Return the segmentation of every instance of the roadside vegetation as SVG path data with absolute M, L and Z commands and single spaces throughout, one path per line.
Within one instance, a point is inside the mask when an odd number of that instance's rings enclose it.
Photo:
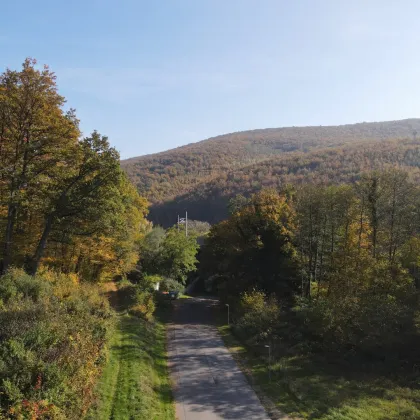
M 78 419 L 84 415 L 94 398 L 93 387 L 100 372 L 98 367 L 106 358 L 109 329 L 113 322 L 113 315 L 107 300 L 99 294 L 98 288 L 89 284 L 80 284 L 76 276 L 48 271 L 44 271 L 33 278 L 20 269 L 10 269 L 0 280 L 0 377 L 1 381 L 0 404 L 0 418 L 11 419 Z
M 40 67 L 35 60 L 26 59 L 20 70 L 7 69 L 0 77 L 0 419 L 80 419 L 88 415 L 97 418 L 128 418 L 173 419 L 173 412 L 166 366 L 164 325 L 154 313 L 166 303 L 155 291 L 157 283 L 171 290 L 182 290 L 188 274 L 195 269 L 197 246 L 194 234 L 188 237 L 176 229 L 160 230 L 147 221 L 148 203 L 137 191 L 120 168 L 119 154 L 104 135 L 95 132 L 82 138 L 75 110 L 65 107 L 65 98 L 59 94 L 54 73 L 46 66 Z M 104 285 L 118 279 L 124 298 L 103 290 Z M 158 232 L 156 248 L 151 240 Z
M 65 109 L 65 100 L 58 92 L 55 75 L 45 66 L 40 68 L 34 59 L 26 59 L 20 70 L 7 69 L 0 77 L 0 348 L 0 418 L 15 419 L 74 419 L 83 417 L 94 399 L 93 390 L 107 356 L 109 335 L 114 316 L 99 284 L 124 275 L 134 269 L 139 258 L 139 244 L 150 224 L 146 219 L 147 201 L 139 196 L 120 168 L 118 152 L 109 144 L 108 139 L 96 132 L 82 139 L 74 109 Z
M 309 342 L 303 343 L 301 347 L 294 347 L 284 340 L 281 348 L 278 343 L 271 342 L 272 360 L 269 364 L 268 351 L 264 344 L 253 344 L 237 335 L 235 330 L 225 324 L 219 326 L 219 332 L 237 362 L 269 413 L 286 413 L 294 417 L 328 420 L 341 420 L 356 419 L 360 420 L 381 419 L 420 419 L 420 409 L 419 405 L 420 391 L 417 385 L 417 375 L 408 366 L 405 372 L 397 365 L 384 362 L 372 362 L 357 358 L 351 359 L 345 355 L 326 353 L 315 353 L 311 351 Z M 269 377 L 269 368 L 271 368 L 271 381 Z
M 420 343 L 419 317 L 420 259 L 420 189 L 405 172 L 390 170 L 365 174 L 359 182 L 352 186 L 287 188 L 283 192 L 263 191 L 248 199 L 240 197 L 231 202 L 229 219 L 213 227 L 200 257 L 201 277 L 207 279 L 206 286 L 219 294 L 223 303 L 229 304 L 232 324 L 230 333 L 223 331 L 228 344 L 235 338 L 234 346 L 245 358 L 256 384 L 285 412 L 309 418 L 330 419 L 350 418 L 367 419 L 414 419 L 420 417 L 419 355 L 417 350 Z M 271 383 L 268 379 L 268 345 L 271 352 Z
M 151 291 L 127 282 L 122 282 L 112 298 L 117 305 L 118 311 L 115 325 L 112 331 L 109 346 L 109 355 L 96 389 L 96 400 L 86 418 L 91 419 L 139 419 L 174 420 L 174 413 L 171 386 L 168 373 L 166 350 L 166 336 L 165 323 L 169 302 L 160 299 L 156 316 L 152 316 L 157 296 Z M 150 294 L 152 300 L 145 299 L 143 294 Z
M 418 185 L 418 139 L 404 140 L 404 148 L 381 149 L 390 159 L 382 159 L 367 149 L 361 154 L 354 148 L 345 175 L 341 163 L 351 155 L 338 153 L 332 167 L 289 157 L 301 170 L 281 169 L 303 181 L 313 165 L 322 169 L 309 185 L 297 188 L 284 183 L 288 179 L 260 163 L 257 177 L 261 182 L 252 182 L 253 197 L 238 195 L 228 203 L 229 218 L 212 227 L 200 221 L 191 222 L 188 231 L 181 225 L 164 229 L 147 221 L 148 203 L 130 183 L 120 167 L 119 154 L 98 131 L 82 138 L 75 110 L 64 108 L 65 99 L 58 93 L 55 76 L 47 67 L 40 68 L 34 60 L 26 59 L 20 71 L 5 70 L 0 79 L 0 419 L 16 419 L 137 418 L 170 419 L 174 416 L 166 366 L 164 322 L 160 316 L 168 301 L 160 291 L 183 292 L 188 281 L 200 279 L 206 290 L 219 294 L 222 303 L 229 305 L 232 327 L 222 331 L 229 345 L 233 340 L 254 380 L 282 411 L 314 419 L 414 419 L 420 417 L 420 360 L 418 350 L 420 343 L 420 189 Z M 361 174 L 361 169 L 369 166 L 372 158 L 383 170 Z M 103 285 L 117 280 L 120 288 L 103 293 Z M 334 182 L 354 180 L 353 184 L 325 185 L 334 172 Z M 409 172 L 388 167 L 395 160 Z M 235 193 L 223 182 L 219 186 L 227 195 Z M 259 170 L 269 171 L 271 182 L 262 184 L 264 173 Z M 261 185 L 276 185 L 277 190 L 261 189 Z M 267 365 L 271 365 L 271 378 L 268 382 Z M 330 155 L 316 150 L 324 160 Z M 238 184 L 238 179 L 231 176 L 229 183 Z M 199 251 L 198 240 L 205 243 Z

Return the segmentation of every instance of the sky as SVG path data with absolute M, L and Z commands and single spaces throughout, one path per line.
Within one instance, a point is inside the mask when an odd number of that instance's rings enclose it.
M 2 2 L 0 33 L 0 72 L 7 68 L 18 69 L 26 57 L 36 58 L 40 64 L 48 64 L 56 74 L 59 91 L 67 100 L 67 106 L 76 109 L 85 136 L 95 129 L 104 134 L 125 158 L 158 152 L 229 132 L 270 127 L 343 124 L 367 121 L 393 120 L 420 117 L 420 2 L 415 0 L 246 0 L 22 0 Z

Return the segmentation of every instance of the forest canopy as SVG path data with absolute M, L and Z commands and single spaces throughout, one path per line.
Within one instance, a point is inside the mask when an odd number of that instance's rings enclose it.
M 46 66 L 39 70 L 35 60 L 27 59 L 20 71 L 6 70 L 0 77 L 0 228 L 1 246 L 0 250 L 1 272 L 5 272 L 12 265 L 25 267 L 26 271 L 34 276 L 42 264 L 66 272 L 78 272 L 85 280 L 100 281 L 128 272 L 138 260 L 138 243 L 141 233 L 141 225 L 146 225 L 147 201 L 140 196 L 120 168 L 118 152 L 109 143 L 107 138 L 96 132 L 82 139 L 74 109 L 64 110 L 65 99 L 58 93 L 55 75 Z
M 248 131 L 221 136 L 157 154 L 122 161 L 122 166 L 139 191 L 151 201 L 150 219 L 167 227 L 175 222 L 176 214 L 184 212 L 187 207 L 191 218 L 214 223 L 222 220 L 228 216 L 227 207 L 229 200 L 239 194 L 249 196 L 263 188 L 282 188 L 287 184 L 315 184 L 334 185 L 356 181 L 363 172 L 398 167 L 411 174 L 419 182 L 420 142 L 417 135 L 420 127 L 420 119 L 367 123 L 329 127 L 296 127 Z

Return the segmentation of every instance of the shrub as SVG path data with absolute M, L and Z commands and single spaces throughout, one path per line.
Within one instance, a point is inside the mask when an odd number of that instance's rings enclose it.
M 147 320 L 151 319 L 155 310 L 155 295 L 154 286 L 158 276 L 144 276 L 138 284 L 134 284 L 129 281 L 125 281 L 121 283 L 119 289 L 120 299 L 124 301 L 129 313 L 135 316 L 143 318 Z
M 185 288 L 186 287 L 179 282 L 173 279 L 169 278 L 165 278 L 161 281 L 160 286 L 160 291 L 165 291 L 163 292 L 172 291 L 184 292 Z
M 416 292 L 411 280 L 405 271 L 395 266 L 392 271 L 383 262 L 373 265 L 359 274 L 364 281 L 359 281 L 358 287 L 353 287 L 352 291 L 346 290 L 345 281 L 334 287 L 329 295 L 321 296 L 309 304 L 306 310 L 306 323 L 310 332 L 327 346 L 351 348 L 361 350 L 367 353 L 381 355 L 392 354 L 392 349 L 398 347 L 406 338 L 415 334 L 415 324 Z M 354 275 L 352 286 L 358 278 Z
M 0 298 L 3 304 L 7 304 L 12 300 L 20 300 L 25 298 L 29 298 L 36 303 L 42 296 L 46 296 L 50 290 L 50 284 L 43 279 L 36 277 L 34 278 L 31 276 L 18 269 L 12 268 L 5 275 L 1 277 L 0 288 Z
M 133 305 L 130 307 L 129 312 L 133 315 L 145 318 L 145 319 L 150 320 L 155 310 L 154 293 L 146 290 L 143 290 L 137 286 L 134 291 L 134 297 L 133 301 L 134 301 Z
M 139 283 L 139 287 L 145 290 L 152 292 L 155 290 L 156 285 L 161 283 L 162 281 L 162 277 L 158 275 L 144 275 L 142 279 L 141 279 Z
M 278 304 L 274 294 L 268 298 L 263 292 L 256 290 L 242 294 L 240 304 L 240 312 L 241 316 L 235 326 L 235 331 L 244 338 L 251 344 L 257 344 L 270 338 L 271 338 L 278 322 L 280 313 Z
M 108 328 L 112 323 L 112 313 L 105 298 L 99 295 L 98 288 L 92 285 L 79 285 L 77 279 L 72 276 L 50 272 L 45 272 L 34 278 L 26 274 L 21 270 L 13 269 L 0 279 L 0 335 L 2 339 L 0 343 L 0 418 L 28 418 L 73 419 L 80 418 L 86 411 L 92 400 L 92 390 L 102 362 L 106 356 L 106 337 Z

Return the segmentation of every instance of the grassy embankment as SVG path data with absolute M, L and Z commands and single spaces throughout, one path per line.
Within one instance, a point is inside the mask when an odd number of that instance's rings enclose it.
M 406 372 L 395 370 L 391 376 L 388 372 L 392 370 L 389 366 L 372 366 L 368 363 L 363 367 L 347 362 L 334 362 L 327 356 L 293 353 L 289 348 L 286 354 L 276 354 L 273 358 L 271 383 L 268 377 L 267 357 L 263 355 L 268 350 L 247 347 L 235 337 L 225 324 L 218 328 L 225 342 L 265 405 L 269 412 L 275 407 L 282 412 L 296 417 L 327 420 L 384 420 L 399 419 L 412 420 L 420 418 L 420 389 L 418 379 Z
M 89 414 L 88 419 L 121 419 L 174 420 L 174 412 L 170 382 L 168 374 L 167 362 L 164 318 L 160 315 L 150 322 L 127 313 L 124 299 L 119 298 L 116 323 L 110 342 L 109 360 L 105 366 L 97 388 L 97 401 Z

